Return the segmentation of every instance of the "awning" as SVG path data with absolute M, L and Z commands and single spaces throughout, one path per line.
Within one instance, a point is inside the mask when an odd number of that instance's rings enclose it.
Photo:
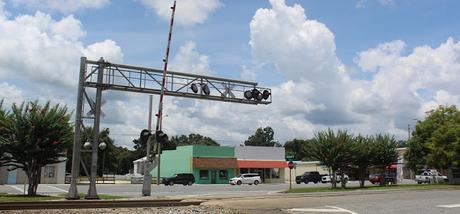
M 287 162 L 285 161 L 259 160 L 238 160 L 238 167 L 241 168 L 287 168 Z
M 216 158 L 198 157 L 194 157 L 193 160 L 193 167 L 200 168 L 216 168 L 220 169 L 229 168 L 237 168 L 237 163 L 236 158 Z

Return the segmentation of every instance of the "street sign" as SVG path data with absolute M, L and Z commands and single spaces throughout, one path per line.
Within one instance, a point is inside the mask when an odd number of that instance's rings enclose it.
M 287 161 L 293 161 L 294 159 L 294 155 L 286 155 L 286 157 L 285 157 Z
M 295 165 L 292 161 L 289 161 L 288 165 L 289 169 L 293 169 Z

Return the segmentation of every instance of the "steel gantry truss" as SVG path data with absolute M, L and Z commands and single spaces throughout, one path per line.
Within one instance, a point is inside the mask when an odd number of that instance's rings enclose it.
M 111 63 L 102 59 L 95 61 L 81 58 L 77 99 L 74 143 L 72 161 L 72 175 L 68 198 L 73 199 L 79 198 L 77 187 L 77 181 L 79 174 L 81 158 L 81 138 L 84 127 L 84 120 L 93 120 L 92 146 L 90 185 L 86 198 L 89 199 L 94 199 L 98 198 L 96 189 L 97 157 L 99 140 L 100 123 L 102 100 L 102 92 L 105 90 L 112 90 L 152 94 L 161 94 L 163 75 L 163 70 L 136 66 Z M 271 89 L 257 86 L 257 83 L 245 81 L 216 77 L 170 71 L 166 71 L 164 93 L 167 96 L 173 96 L 217 101 L 256 105 L 259 104 L 270 104 L 272 100 L 272 96 L 260 96 L 263 93 L 271 95 Z M 96 88 L 95 99 L 92 99 L 90 95 L 87 91 L 88 88 Z M 84 106 L 89 106 L 91 116 L 83 115 Z M 253 98 L 247 98 L 245 92 L 253 95 Z

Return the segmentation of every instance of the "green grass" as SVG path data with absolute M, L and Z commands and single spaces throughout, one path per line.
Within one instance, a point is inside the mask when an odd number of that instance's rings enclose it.
M 3 202 L 30 202 L 41 201 L 60 200 L 64 200 L 68 194 L 64 193 L 60 194 L 57 196 L 38 195 L 34 196 L 30 196 L 19 194 L 13 194 L 1 193 L 0 191 L 0 203 Z M 112 200 L 126 198 L 126 197 L 115 195 L 99 194 L 99 198 L 102 200 Z M 85 194 L 84 193 L 80 193 L 80 199 L 84 199 Z
M 40 201 L 57 200 L 62 199 L 62 197 L 56 196 L 50 196 L 42 195 L 30 196 L 19 194 L 14 194 L 0 193 L 0 202 L 25 202 L 29 201 L 32 202 L 36 201 Z
M 120 199 L 127 198 L 127 197 L 115 195 L 99 194 L 98 193 L 99 199 L 104 200 L 109 200 Z M 65 198 L 67 197 L 67 193 L 62 193 L 58 195 L 58 197 Z M 79 193 L 80 199 L 84 199 L 85 197 L 85 193 Z
M 356 187 L 348 187 L 345 189 L 340 188 L 340 184 L 338 184 L 339 189 L 338 187 L 337 189 L 332 189 L 329 187 L 324 187 L 302 188 L 296 188 L 289 190 L 284 191 L 284 193 L 304 193 L 327 192 L 343 192 L 364 190 L 391 190 L 412 189 L 460 189 L 460 185 L 438 184 L 406 184 L 400 185 L 378 186 L 365 186 L 364 188 Z

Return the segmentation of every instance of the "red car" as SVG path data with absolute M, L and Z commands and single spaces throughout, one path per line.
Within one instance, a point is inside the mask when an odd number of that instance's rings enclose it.
M 383 175 L 381 174 L 372 174 L 374 175 L 369 175 L 369 182 L 371 182 L 373 184 L 380 183 L 382 181 L 383 177 Z
M 369 182 L 371 182 L 373 184 L 379 184 L 385 179 L 388 185 L 389 184 L 396 184 L 396 178 L 393 176 L 386 176 L 385 178 L 384 174 L 371 174 L 373 175 L 369 175 Z

